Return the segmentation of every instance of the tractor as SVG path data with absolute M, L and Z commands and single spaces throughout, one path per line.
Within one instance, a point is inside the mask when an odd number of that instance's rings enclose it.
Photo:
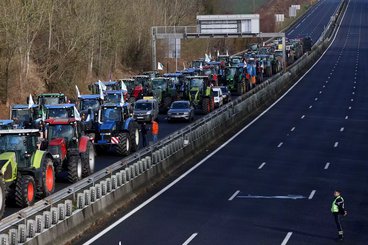
M 34 104 L 32 105 L 20 104 L 16 104 L 11 106 L 10 117 L 14 122 L 15 125 L 19 128 L 27 128 L 40 129 L 42 122 L 43 117 L 42 112 L 40 109 L 40 106 Z
M 212 92 L 210 81 L 207 76 L 189 76 L 191 77 L 187 77 L 189 86 L 189 100 L 196 110 L 201 110 L 202 114 L 207 114 L 212 111 L 214 110 L 214 98 Z
M 95 83 L 88 86 L 90 91 L 94 94 L 99 94 L 101 89 L 104 91 L 117 90 L 121 90 L 122 88 L 122 82 L 120 81 L 113 81 L 109 80 L 111 81 L 101 81 L 95 82 Z
M 131 77 L 134 79 L 134 87 L 131 94 L 130 93 L 130 98 L 134 98 L 135 102 L 136 101 L 139 99 L 143 99 L 144 96 L 152 95 L 152 86 L 151 77 L 147 75 L 139 75 Z
M 230 67 L 226 67 L 225 70 L 225 83 L 227 87 L 228 87 L 230 91 L 239 95 L 241 95 L 245 93 L 246 91 L 246 79 L 242 79 L 242 75 L 244 68 L 239 66 L 234 66 Z
M 10 130 L 0 130 L 0 164 L 1 168 L 0 175 L 0 218 L 3 214 L 5 205 L 5 199 L 8 204 L 15 204 L 19 207 L 25 207 L 33 204 L 36 198 L 43 198 L 52 194 L 55 188 L 55 175 L 52 156 L 49 152 L 38 150 L 38 145 L 39 130 L 35 129 L 12 129 Z
M 130 152 L 134 152 L 138 149 L 140 140 L 138 124 L 130 115 L 127 102 L 124 106 L 120 103 L 107 103 L 102 105 L 100 110 L 99 115 L 98 123 L 96 127 L 94 142 L 96 149 L 96 151 L 101 153 L 107 150 L 110 150 L 120 155 L 127 156 Z
M 179 81 L 175 79 L 172 79 L 168 77 L 158 77 L 153 79 L 152 80 L 152 95 L 154 99 L 156 99 L 159 105 L 159 108 L 161 112 L 166 112 L 169 108 L 172 102 L 175 101 L 178 97 L 177 86 L 179 85 Z
M 63 119 L 54 118 L 45 120 L 45 127 L 44 140 L 41 144 L 41 149 L 47 149 L 52 154 L 54 161 L 54 167 L 57 174 L 66 171 L 67 180 L 73 184 L 84 177 L 88 176 L 94 172 L 95 162 L 95 153 L 92 140 L 88 137 L 83 135 L 81 122 L 75 118 L 61 118 Z
M 85 131 L 85 133 L 94 132 L 94 128 L 98 115 L 99 110 L 104 101 L 105 100 L 101 99 L 100 95 L 94 94 L 90 94 L 92 95 L 82 95 L 78 96 L 78 108 L 80 113 L 82 125 L 83 125 L 83 131 Z
M 42 116 L 43 115 L 46 115 L 45 109 L 45 105 L 53 105 L 67 103 L 68 101 L 67 97 L 62 93 L 43 93 L 45 94 L 40 94 L 37 98 L 37 103 L 40 107 Z

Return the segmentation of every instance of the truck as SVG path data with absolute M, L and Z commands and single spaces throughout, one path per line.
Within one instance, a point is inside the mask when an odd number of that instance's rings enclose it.
M 94 144 L 98 153 L 106 152 L 108 150 L 115 152 L 119 155 L 124 156 L 128 155 L 132 152 L 134 152 L 138 149 L 140 141 L 140 137 L 138 124 L 131 116 L 128 107 L 131 106 L 127 103 L 123 105 L 120 103 L 106 103 L 101 106 L 98 120 L 95 133 Z
M 38 150 L 38 138 L 40 134 L 38 129 L 11 129 L 9 130 L 0 130 L 0 217 L 4 214 L 5 203 L 10 204 L 14 204 L 19 207 L 24 207 L 32 205 L 37 198 L 43 198 L 52 194 L 55 189 L 55 175 L 52 156 L 48 151 Z

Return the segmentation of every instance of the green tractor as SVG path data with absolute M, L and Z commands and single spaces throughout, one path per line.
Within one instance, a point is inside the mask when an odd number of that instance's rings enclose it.
M 46 114 L 46 110 L 45 105 L 51 105 L 64 104 L 68 102 L 68 100 L 64 93 L 45 93 L 44 94 L 40 94 L 37 99 L 37 103 L 40 107 L 42 116 L 43 116 L 43 120 L 45 119 L 44 117 Z
M 240 66 L 230 66 L 225 68 L 225 79 L 226 83 L 225 83 L 229 90 L 233 93 L 240 95 L 244 94 L 246 91 L 246 85 L 247 79 L 242 79 L 242 73 L 244 68 Z
M 41 198 L 45 197 L 53 193 L 55 188 L 55 174 L 53 164 L 53 159 L 50 153 L 38 150 L 38 144 L 39 130 L 35 129 L 15 129 L 11 130 L 0 130 L 0 165 L 1 169 L 0 174 L 0 219 L 4 212 L 5 203 L 14 203 L 20 207 L 25 207 L 31 205 L 35 202 L 36 197 Z
M 214 99 L 209 78 L 206 76 L 189 76 L 187 77 L 189 88 L 189 95 L 188 93 L 189 100 L 196 110 L 201 110 L 202 114 L 207 114 L 214 110 Z
M 158 77 L 152 79 L 152 92 L 153 98 L 157 100 L 159 105 L 159 108 L 161 112 L 166 112 L 169 108 L 172 102 L 176 100 L 178 96 L 177 88 L 177 84 L 175 84 L 175 80 L 165 77 Z

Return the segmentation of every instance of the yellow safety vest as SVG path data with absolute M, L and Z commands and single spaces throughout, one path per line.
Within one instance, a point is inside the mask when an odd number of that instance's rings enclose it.
M 336 201 L 339 197 L 340 198 L 343 200 L 344 199 L 340 196 L 336 197 L 332 203 L 331 212 L 336 213 L 340 212 L 339 211 L 339 208 L 337 204 L 336 206 Z

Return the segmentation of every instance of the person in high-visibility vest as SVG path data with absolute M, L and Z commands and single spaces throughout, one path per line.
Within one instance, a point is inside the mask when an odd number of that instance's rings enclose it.
M 159 126 L 157 122 L 153 120 L 152 121 L 152 125 L 151 132 L 153 137 L 153 141 L 155 144 L 158 140 Z
M 342 196 L 341 197 L 341 192 L 337 190 L 335 190 L 334 195 L 334 199 L 332 203 L 331 210 L 332 213 L 334 217 L 335 222 L 337 227 L 338 232 L 338 236 L 339 240 L 343 240 L 344 236 L 344 235 L 341 224 L 340 215 L 346 216 L 347 215 L 347 211 L 345 209 L 344 204 L 344 200 Z

